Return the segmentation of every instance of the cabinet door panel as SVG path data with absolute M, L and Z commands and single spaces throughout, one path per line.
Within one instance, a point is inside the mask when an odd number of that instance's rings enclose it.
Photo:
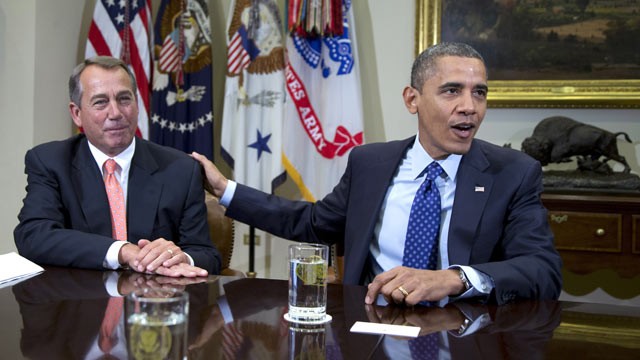
M 620 253 L 622 251 L 621 240 L 621 232 L 622 216 L 617 214 L 572 212 L 568 211 L 549 211 L 549 221 L 555 236 L 556 248 L 560 250 L 571 250 Z

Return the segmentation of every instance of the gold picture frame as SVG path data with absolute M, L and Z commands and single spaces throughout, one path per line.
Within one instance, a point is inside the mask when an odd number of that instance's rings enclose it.
M 489 107 L 560 108 L 640 108 L 640 79 L 625 79 L 621 80 L 530 80 L 523 81 L 513 80 L 489 80 L 490 91 L 488 98 Z M 442 0 L 416 0 L 416 37 L 415 50 L 417 55 L 429 46 L 439 42 L 441 34 L 441 18 L 443 7 Z

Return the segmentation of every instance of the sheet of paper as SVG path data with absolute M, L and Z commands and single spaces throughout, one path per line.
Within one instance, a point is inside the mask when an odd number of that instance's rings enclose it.
M 0 288 L 12 285 L 20 281 L 25 280 L 44 271 L 42 267 L 36 264 L 14 252 L 0 255 Z
M 351 332 L 371 334 L 377 334 L 390 335 L 410 337 L 418 337 L 420 331 L 420 327 L 400 325 L 396 325 L 384 324 L 368 322 L 357 321 L 350 329 Z

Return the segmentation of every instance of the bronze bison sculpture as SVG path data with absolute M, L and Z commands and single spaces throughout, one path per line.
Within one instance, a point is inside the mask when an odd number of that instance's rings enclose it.
M 572 156 L 578 157 L 579 164 L 592 163 L 604 164 L 609 160 L 617 161 L 624 166 L 624 173 L 629 173 L 631 169 L 625 158 L 618 153 L 617 142 L 617 137 L 623 135 L 626 140 L 631 143 L 629 136 L 623 132 L 614 133 L 561 116 L 556 116 L 543 119 L 535 128 L 532 135 L 524 140 L 521 147 L 522 151 L 539 161 L 543 166 L 552 163 L 570 162 Z

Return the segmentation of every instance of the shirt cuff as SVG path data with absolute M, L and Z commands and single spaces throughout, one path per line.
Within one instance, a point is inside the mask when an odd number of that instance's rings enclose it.
M 184 253 L 187 257 L 189 261 L 189 263 L 191 266 L 195 266 L 193 258 L 187 253 L 183 251 Z
M 122 297 L 123 295 L 119 293 L 118 289 L 118 285 L 119 275 L 117 272 L 107 272 L 104 281 L 105 288 L 108 294 L 112 297 Z
M 217 300 L 218 305 L 225 324 L 227 324 L 233 321 L 233 315 L 225 295 L 221 295 Z
M 228 180 L 227 182 L 227 186 L 222 196 L 219 201 L 220 204 L 225 207 L 228 207 L 230 203 L 233 198 L 237 186 L 236 182 L 232 180 Z
M 451 297 L 456 299 L 463 298 L 477 297 L 478 296 L 487 297 L 495 287 L 493 280 L 491 277 L 469 266 L 453 265 L 448 268 L 451 269 L 458 269 L 463 271 L 472 286 L 468 290 L 456 297 Z
M 455 337 L 463 337 L 474 333 L 486 327 L 492 323 L 492 319 L 488 312 L 488 308 L 484 306 L 480 307 L 472 305 L 467 302 L 456 302 L 451 304 L 460 311 L 465 318 L 463 325 L 457 330 L 448 331 L 449 333 Z
M 126 241 L 114 241 L 107 251 L 105 258 L 103 262 L 103 266 L 108 269 L 115 270 L 121 268 L 121 264 L 119 262 L 118 257 L 121 247 L 129 243 Z

